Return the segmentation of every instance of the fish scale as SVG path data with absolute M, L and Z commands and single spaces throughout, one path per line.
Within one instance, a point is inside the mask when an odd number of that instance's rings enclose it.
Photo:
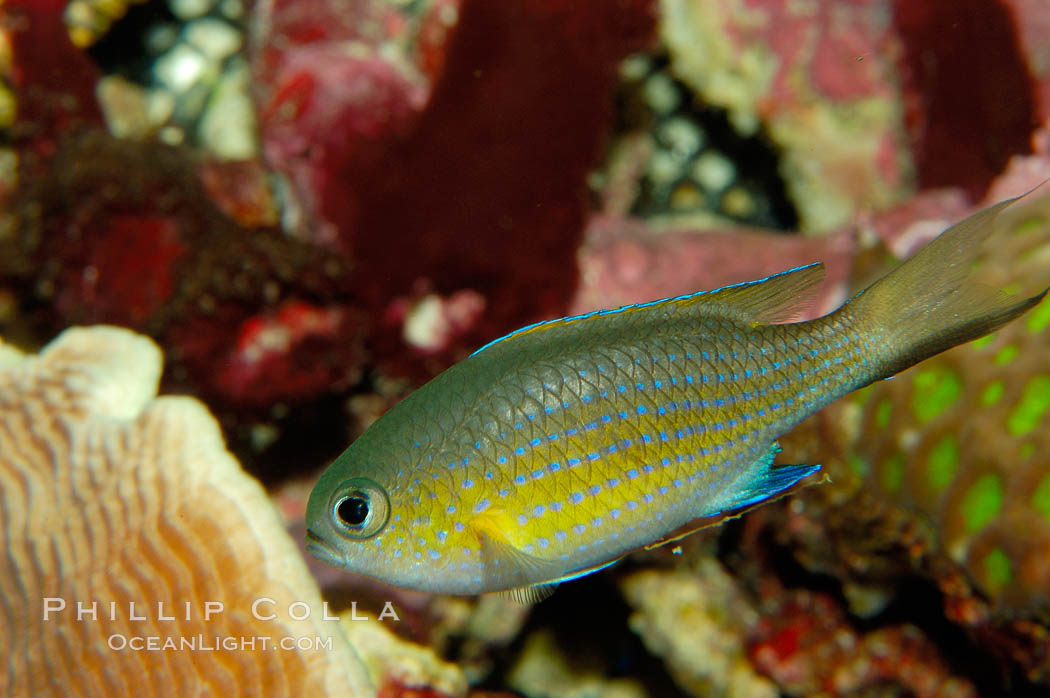
M 608 538 L 594 520 L 621 520 L 628 535 L 639 520 L 662 519 L 669 510 L 682 512 L 670 518 L 676 525 L 721 511 L 718 497 L 709 493 L 711 486 L 740 475 L 744 468 L 768 453 L 776 435 L 813 409 L 816 402 L 825 403 L 867 376 L 861 370 L 864 359 L 857 347 L 840 350 L 823 361 L 851 361 L 838 386 L 825 386 L 803 406 L 810 386 L 800 393 L 796 382 L 787 378 L 791 366 L 800 365 L 800 374 L 817 361 L 788 352 L 787 343 L 769 338 L 769 346 L 782 346 L 781 351 L 757 355 L 748 346 L 719 352 L 703 340 L 692 348 L 680 342 L 674 350 L 640 344 L 625 356 L 644 352 L 646 360 L 576 359 L 568 362 L 569 370 L 599 377 L 596 382 L 560 380 L 562 390 L 536 406 L 555 404 L 552 412 L 522 413 L 517 424 L 530 424 L 529 430 L 504 428 L 494 440 L 496 465 L 508 465 L 513 489 L 498 502 L 513 518 L 526 517 L 512 541 L 527 551 L 550 537 L 550 530 L 565 532 L 580 524 L 586 530 L 549 546 L 551 553 L 565 556 Z M 780 418 L 768 406 L 794 399 L 801 404 Z M 541 515 L 534 515 L 536 502 L 551 501 Z M 725 394 L 718 389 L 731 381 L 735 392 Z M 573 507 L 588 504 L 582 518 Z M 702 355 L 716 356 L 721 353 L 724 359 L 696 359 Z M 783 384 L 779 392 L 770 386 Z
M 745 284 L 531 325 L 490 343 L 410 395 L 365 431 L 326 471 L 312 493 L 307 512 L 308 550 L 331 564 L 367 574 L 392 584 L 430 591 L 466 594 L 509 590 L 521 599 L 537 599 L 559 582 L 602 568 L 633 550 L 657 544 L 780 495 L 819 469 L 819 465 L 775 465 L 776 438 L 830 401 L 954 345 L 984 335 L 1031 308 L 1041 296 L 1016 300 L 970 282 L 971 260 L 1005 201 L 967 218 L 832 314 L 805 322 L 790 322 L 823 278 L 823 267 L 815 264 Z

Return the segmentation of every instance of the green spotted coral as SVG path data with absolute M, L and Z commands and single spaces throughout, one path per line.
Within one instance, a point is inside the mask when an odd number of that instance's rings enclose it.
M 1012 608 L 1050 607 L 1050 333 L 1050 297 L 1023 319 L 984 339 L 951 350 L 889 380 L 878 383 L 838 409 L 859 409 L 860 419 L 850 444 L 848 461 L 882 496 L 919 512 L 932 523 L 946 552 L 963 566 L 984 592 L 995 600 Z M 980 271 L 988 283 L 1008 289 L 1046 286 L 1050 271 L 1050 196 L 1045 195 L 1003 215 L 1003 232 L 980 259 Z

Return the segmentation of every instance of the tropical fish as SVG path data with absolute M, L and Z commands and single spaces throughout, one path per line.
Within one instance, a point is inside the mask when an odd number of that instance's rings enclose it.
M 641 548 L 661 544 L 790 491 L 821 466 L 774 463 L 777 437 L 835 399 L 956 345 L 987 334 L 1033 307 L 1047 292 L 1022 300 L 978 284 L 969 277 L 978 248 L 1009 201 L 988 207 L 950 228 L 914 256 L 829 315 L 793 323 L 825 275 L 819 262 L 748 283 L 527 326 L 486 345 L 397 404 L 350 445 L 324 473 L 311 494 L 307 512 L 308 550 L 323 561 L 402 587 L 457 595 L 504 591 L 523 601 L 541 599 L 558 583 L 596 571 Z

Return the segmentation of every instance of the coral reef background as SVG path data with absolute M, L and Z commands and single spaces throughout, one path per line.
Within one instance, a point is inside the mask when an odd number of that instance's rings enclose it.
M 828 407 L 783 440 L 782 462 L 823 462 L 830 482 L 563 588 L 533 609 L 494 598 L 443 598 L 387 588 L 301 557 L 304 500 L 318 471 L 378 415 L 428 378 L 493 338 L 528 322 L 753 279 L 820 259 L 829 277 L 811 314 L 826 312 L 972 209 L 1028 191 L 1050 178 L 1050 7 L 1042 0 L 714 0 L 500 0 L 4 0 L 0 14 L 0 519 L 8 543 L 0 560 L 1 692 L 12 695 L 239 693 L 416 696 L 1046 695 L 1050 679 L 1050 301 L 988 339 L 957 348 Z M 39 623 L 44 597 L 142 603 L 152 609 L 139 634 L 332 637 L 328 650 L 122 653 L 107 640 L 135 630 L 126 615 L 79 623 L 70 610 Z M 1009 211 L 977 271 L 1006 292 L 1034 293 L 1050 283 L 1050 187 Z M 214 620 L 158 621 L 156 603 L 223 601 L 230 611 Z M 259 623 L 244 606 L 260 595 L 311 609 L 310 619 Z M 399 620 L 377 620 L 390 602 Z

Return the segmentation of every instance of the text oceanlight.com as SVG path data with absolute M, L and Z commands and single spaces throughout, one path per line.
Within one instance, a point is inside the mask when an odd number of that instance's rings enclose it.
M 238 637 L 230 636 L 208 636 L 201 634 L 188 637 L 127 635 L 116 633 L 109 636 L 106 641 L 110 649 L 117 651 L 263 651 L 279 649 L 289 651 L 331 650 L 333 646 L 333 637 L 293 637 L 287 636 L 276 638 L 265 636 Z

